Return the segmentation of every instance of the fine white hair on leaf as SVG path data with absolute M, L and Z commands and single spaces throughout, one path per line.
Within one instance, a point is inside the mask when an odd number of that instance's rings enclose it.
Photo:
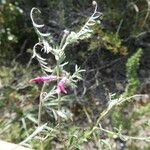
M 93 30 L 89 28 L 92 26 L 96 24 L 96 19 L 98 19 L 102 14 L 102 13 L 97 11 L 97 2 L 95 1 L 93 1 L 93 6 L 95 6 L 94 12 L 85 24 L 77 34 L 77 35 L 80 40 L 80 37 L 85 36 L 86 36 L 87 33 L 88 37 L 92 31 L 93 33 Z
M 41 46 L 42 47 L 41 50 L 42 52 L 43 46 L 41 43 L 36 43 L 33 48 L 33 54 L 32 58 L 36 57 L 42 69 L 45 73 L 48 72 L 52 72 L 52 71 L 47 65 L 49 64 L 45 61 L 47 60 L 41 56 L 40 57 L 40 53 L 39 55 L 36 51 L 37 46 Z

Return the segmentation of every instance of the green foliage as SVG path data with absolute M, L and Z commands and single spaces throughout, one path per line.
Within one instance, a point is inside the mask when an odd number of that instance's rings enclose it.
M 124 55 L 126 55 L 128 51 L 127 47 L 126 47 L 122 44 L 122 40 L 121 39 L 117 33 L 110 32 L 108 31 L 104 31 L 101 29 L 96 27 L 95 30 L 95 38 L 91 39 L 91 40 L 89 48 L 90 50 L 99 48 L 100 47 L 104 48 L 110 51 L 111 52 L 116 54 L 117 53 Z
M 89 129 L 87 129 L 83 131 L 79 128 L 78 129 L 75 125 L 75 127 L 70 128 L 68 136 L 68 141 L 67 139 L 66 145 L 67 149 L 78 148 L 76 149 L 81 149 L 81 145 L 89 140 L 91 136 L 91 130 Z
M 124 94 L 123 92 L 123 97 L 126 97 L 131 96 L 135 94 L 137 89 L 139 85 L 139 81 L 137 73 L 139 66 L 140 59 L 142 55 L 142 49 L 138 49 L 137 52 L 134 53 L 128 60 L 126 64 L 127 73 L 125 74 L 127 74 L 127 78 L 128 84 L 126 86 Z M 112 118 L 114 126 L 119 127 L 117 126 L 122 125 L 124 129 L 129 129 L 131 126 L 131 115 L 130 118 L 128 114 L 128 117 L 124 115 L 124 109 L 130 109 L 130 107 L 128 107 L 128 103 L 125 104 L 119 108 L 117 109 L 118 110 L 112 113 Z
M 142 106 L 140 108 L 135 111 L 134 115 L 138 117 L 150 112 L 150 103 L 146 104 L 148 105 Z
M 1 23 L 0 31 L 1 29 L 0 36 L 0 52 L 2 57 L 6 56 L 10 54 L 10 50 L 14 44 L 18 42 L 19 33 L 18 26 L 18 21 L 21 21 L 21 16 L 23 12 L 17 5 L 9 2 L 7 2 L 0 5 L 0 25 Z
M 17 122 L 13 122 L 10 126 L 10 123 L 7 127 L 6 125 L 8 124 L 4 124 L 6 128 L 3 134 L 1 132 L 1 137 L 0 135 L 1 139 L 11 142 L 15 142 L 13 143 L 19 142 L 18 139 L 19 141 L 18 136 L 22 135 L 21 134 L 21 130 L 22 131 L 21 125 Z M 21 138 L 20 139 L 21 141 Z
M 139 66 L 140 59 L 142 55 L 142 49 L 138 49 L 136 53 L 131 56 L 128 60 L 126 65 L 127 73 L 127 77 L 128 83 L 125 90 L 124 96 L 130 96 L 136 93 L 136 91 L 139 85 L 139 81 L 137 73 Z
M 111 32 L 109 33 L 105 32 L 103 37 L 102 38 L 103 43 L 106 48 L 107 49 L 114 53 L 121 53 L 119 54 L 126 55 L 127 53 L 127 48 L 124 46 L 123 45 L 121 40 L 118 34 L 115 34 Z
M 128 117 L 128 119 L 121 110 L 123 108 L 119 109 L 121 108 L 116 108 L 116 110 L 112 113 L 111 117 L 112 117 L 113 126 L 119 128 L 121 126 L 123 130 L 125 130 L 130 129 L 131 125 L 131 121 L 129 120 L 132 119 Z

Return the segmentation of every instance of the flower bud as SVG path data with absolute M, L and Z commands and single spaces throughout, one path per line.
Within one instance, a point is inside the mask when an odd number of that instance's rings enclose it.
M 65 36 L 66 35 L 70 34 L 69 33 L 69 32 L 66 28 L 64 31 Z
M 93 6 L 97 5 L 97 3 L 98 2 L 94 1 L 92 3 Z

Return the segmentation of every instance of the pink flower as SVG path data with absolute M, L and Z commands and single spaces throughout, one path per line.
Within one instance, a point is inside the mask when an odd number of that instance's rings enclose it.
M 50 76 L 37 77 L 30 80 L 30 82 L 38 82 L 51 81 L 57 80 L 57 76 L 50 75 Z
M 67 94 L 67 90 L 66 92 L 65 87 L 66 77 L 62 78 L 59 82 L 57 86 L 56 92 L 59 93 L 63 93 Z

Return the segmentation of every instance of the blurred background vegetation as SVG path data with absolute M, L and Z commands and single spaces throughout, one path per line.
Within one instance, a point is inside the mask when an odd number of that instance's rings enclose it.
M 117 93 L 118 97 L 121 93 L 125 96 L 130 96 L 134 94 L 147 94 L 148 97 L 139 99 L 131 103 L 125 104 L 110 114 L 103 124 L 111 129 L 113 127 L 122 128 L 125 134 L 146 136 L 150 130 L 150 123 L 148 118 L 150 117 L 150 100 L 149 96 L 150 92 L 150 8 L 150 0 L 97 0 L 99 11 L 103 13 L 103 18 L 101 18 L 101 24 L 94 26 L 94 34 L 89 39 L 83 40 L 76 44 L 70 46 L 66 49 L 67 59 L 70 65 L 69 71 L 72 71 L 73 67 L 77 64 L 87 71 L 83 75 L 84 80 L 76 91 L 76 95 L 83 95 L 78 101 L 74 101 L 67 106 L 74 115 L 74 125 L 84 127 L 87 123 L 84 110 L 88 112 L 94 122 L 100 113 L 106 106 L 108 99 L 108 93 Z M 63 33 L 63 29 L 78 31 L 93 11 L 92 0 L 17 0 L 1 0 L 0 3 L 0 92 L 0 138 L 9 141 L 17 143 L 23 140 L 26 135 L 25 128 L 22 124 L 22 117 L 26 116 L 28 112 L 32 112 L 37 110 L 38 101 L 41 85 L 32 85 L 27 82 L 32 78 L 41 75 L 40 68 L 36 60 L 29 61 L 32 55 L 32 48 L 38 39 L 31 22 L 30 17 L 30 11 L 32 7 L 36 7 L 40 9 L 42 13 L 40 17 L 46 25 L 45 31 L 51 32 L 54 37 L 54 41 L 59 42 Z M 150 144 L 143 142 L 127 142 L 115 138 L 112 142 L 117 150 L 121 149 L 146 150 L 150 149 Z M 44 147 L 55 147 L 57 141 L 52 140 Z M 32 130 L 30 123 L 27 127 Z M 34 143 L 35 147 L 38 145 L 38 143 Z

